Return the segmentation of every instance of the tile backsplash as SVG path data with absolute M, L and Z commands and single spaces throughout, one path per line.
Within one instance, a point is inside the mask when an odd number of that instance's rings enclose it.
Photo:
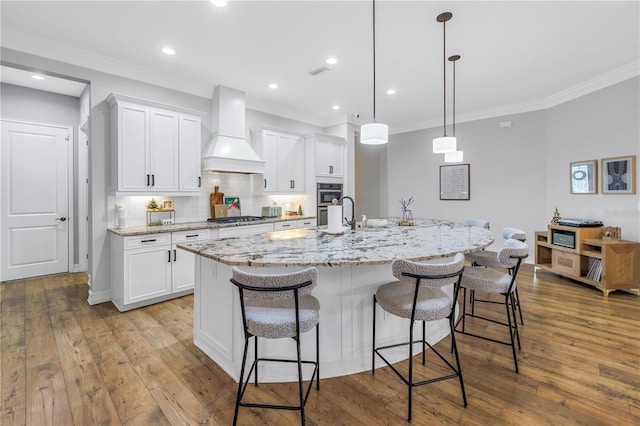
M 253 186 L 254 180 L 251 175 L 222 173 L 202 173 L 202 189 L 198 196 L 188 196 L 170 197 L 174 199 L 175 221 L 179 223 L 202 221 L 210 217 L 210 210 L 209 195 L 214 191 L 214 186 L 220 186 L 219 192 L 225 193 L 225 197 L 239 197 L 241 206 L 241 215 L 261 216 L 261 207 L 266 206 L 277 205 L 283 207 L 283 212 L 287 210 L 297 210 L 298 205 L 305 206 L 306 195 L 264 195 L 254 194 Z M 159 204 L 163 199 L 170 198 L 156 195 L 146 195 L 142 196 L 115 196 L 115 205 L 124 207 L 126 216 L 126 226 L 141 226 L 146 225 L 146 205 L 153 197 Z M 117 225 L 115 206 L 110 206 L 109 228 Z M 305 212 L 313 215 L 315 212 Z

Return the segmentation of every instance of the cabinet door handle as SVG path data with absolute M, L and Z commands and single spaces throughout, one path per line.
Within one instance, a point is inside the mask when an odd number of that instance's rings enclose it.
M 199 175 L 198 180 L 198 187 L 201 187 L 201 178 Z
M 295 182 L 296 181 L 292 180 L 290 182 L 290 187 L 291 189 L 295 188 Z
M 147 184 L 145 185 L 150 186 L 150 174 L 145 175 L 147 176 Z
M 171 250 L 168 250 L 168 261 L 170 264 L 171 260 Z
M 333 174 L 333 167 L 331 164 L 329 167 L 329 173 L 332 174 Z
M 177 256 L 177 252 L 176 254 L 177 250 L 175 249 L 173 250 L 174 254 L 174 258 L 173 260 L 175 263 Z
M 192 238 L 197 237 L 200 235 L 198 234 L 192 234 L 190 235 L 186 235 L 186 238 Z
M 148 239 L 144 240 L 141 240 L 141 243 L 154 242 L 157 240 L 155 239 Z
M 284 229 L 284 227 L 289 227 L 292 225 L 290 224 L 283 224 L 281 225 Z
M 152 183 L 151 186 L 155 186 L 155 174 L 153 174 L 151 175 L 152 179 Z
M 267 181 L 268 180 L 264 179 L 264 188 L 268 187 L 267 186 Z

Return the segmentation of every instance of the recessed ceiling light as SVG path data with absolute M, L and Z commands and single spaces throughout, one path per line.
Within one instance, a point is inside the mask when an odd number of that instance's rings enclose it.
M 219 7 L 224 7 L 227 5 L 227 1 L 225 0 L 211 0 L 211 3 L 216 6 Z
M 276 89 L 278 88 L 278 84 L 276 83 L 271 83 L 267 86 L 271 89 Z
M 175 53 L 176 53 L 174 49 L 170 47 L 164 47 L 161 51 L 167 55 L 175 55 Z
M 394 89 L 388 89 L 387 92 L 387 94 L 392 95 L 396 94 L 396 90 Z
M 340 108 L 340 106 L 338 105 L 333 105 L 332 108 L 334 110 L 339 110 Z
M 41 80 L 39 81 L 45 80 L 45 77 L 41 75 L 34 74 L 33 76 L 32 74 L 32 78 L 36 80 Z
M 332 65 L 337 64 L 337 58 L 333 57 L 330 57 L 326 59 L 326 63 Z

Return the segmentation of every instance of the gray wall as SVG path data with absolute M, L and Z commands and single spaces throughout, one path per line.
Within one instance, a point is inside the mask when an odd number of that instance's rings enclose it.
M 546 184 L 546 209 L 549 215 L 556 204 L 562 216 L 597 219 L 603 221 L 606 225 L 622 227 L 622 238 L 636 241 L 640 240 L 640 187 L 640 175 L 636 169 L 636 195 L 602 194 L 601 164 L 598 160 L 598 194 L 569 194 L 569 163 L 574 161 L 593 160 L 610 157 L 636 155 L 640 161 L 640 77 L 636 77 L 552 108 L 547 111 L 547 144 L 546 161 L 548 170 Z
M 464 163 L 470 163 L 471 201 L 439 201 L 439 166 L 444 164 L 443 155 L 431 153 L 432 138 L 441 134 L 440 128 L 391 135 L 385 154 L 388 176 L 381 175 L 381 192 L 388 191 L 389 195 L 381 198 L 381 215 L 399 215 L 399 198 L 413 196 L 417 199 L 412 206 L 414 216 L 458 220 L 474 217 L 490 220 L 492 229 L 497 237 L 494 246 L 502 243 L 501 228 L 508 226 L 517 227 L 526 231 L 531 247 L 529 262 L 533 262 L 534 231 L 545 230 L 556 206 L 564 217 L 575 217 L 602 220 L 606 225 L 622 227 L 623 239 L 640 240 L 639 195 L 604 195 L 600 193 L 595 195 L 571 195 L 569 189 L 569 162 L 640 154 L 639 115 L 639 76 L 628 80 L 546 110 L 456 124 L 456 133 L 459 149 L 464 150 Z M 503 121 L 511 121 L 513 126 L 502 128 L 498 125 Z
M 74 134 L 76 133 L 79 117 L 79 98 L 75 97 L 52 93 L 34 89 L 2 83 L 0 85 L 0 105 L 2 117 L 50 124 L 69 125 L 74 126 Z

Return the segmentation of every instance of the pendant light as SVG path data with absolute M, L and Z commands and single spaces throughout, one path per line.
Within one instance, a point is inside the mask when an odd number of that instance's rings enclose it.
M 453 92 L 452 96 L 453 102 L 453 109 L 452 132 L 454 138 L 456 134 L 455 131 L 455 124 L 456 102 L 456 72 L 455 74 L 456 61 L 460 59 L 460 55 L 453 55 L 448 58 L 449 61 L 453 63 Z M 454 151 L 452 152 L 448 152 L 444 154 L 444 162 L 446 163 L 463 162 L 463 151 Z
M 445 12 L 438 15 L 437 20 L 438 22 L 442 22 L 443 26 L 443 136 L 433 139 L 433 153 L 444 153 L 456 151 L 456 138 L 448 136 L 446 130 L 446 30 L 445 32 L 446 22 L 452 18 L 452 12 Z
M 376 59 L 375 36 L 375 26 L 376 22 L 375 13 L 375 0 L 373 0 L 373 122 L 361 126 L 360 141 L 363 144 L 376 145 L 388 143 L 388 125 L 376 122 Z

